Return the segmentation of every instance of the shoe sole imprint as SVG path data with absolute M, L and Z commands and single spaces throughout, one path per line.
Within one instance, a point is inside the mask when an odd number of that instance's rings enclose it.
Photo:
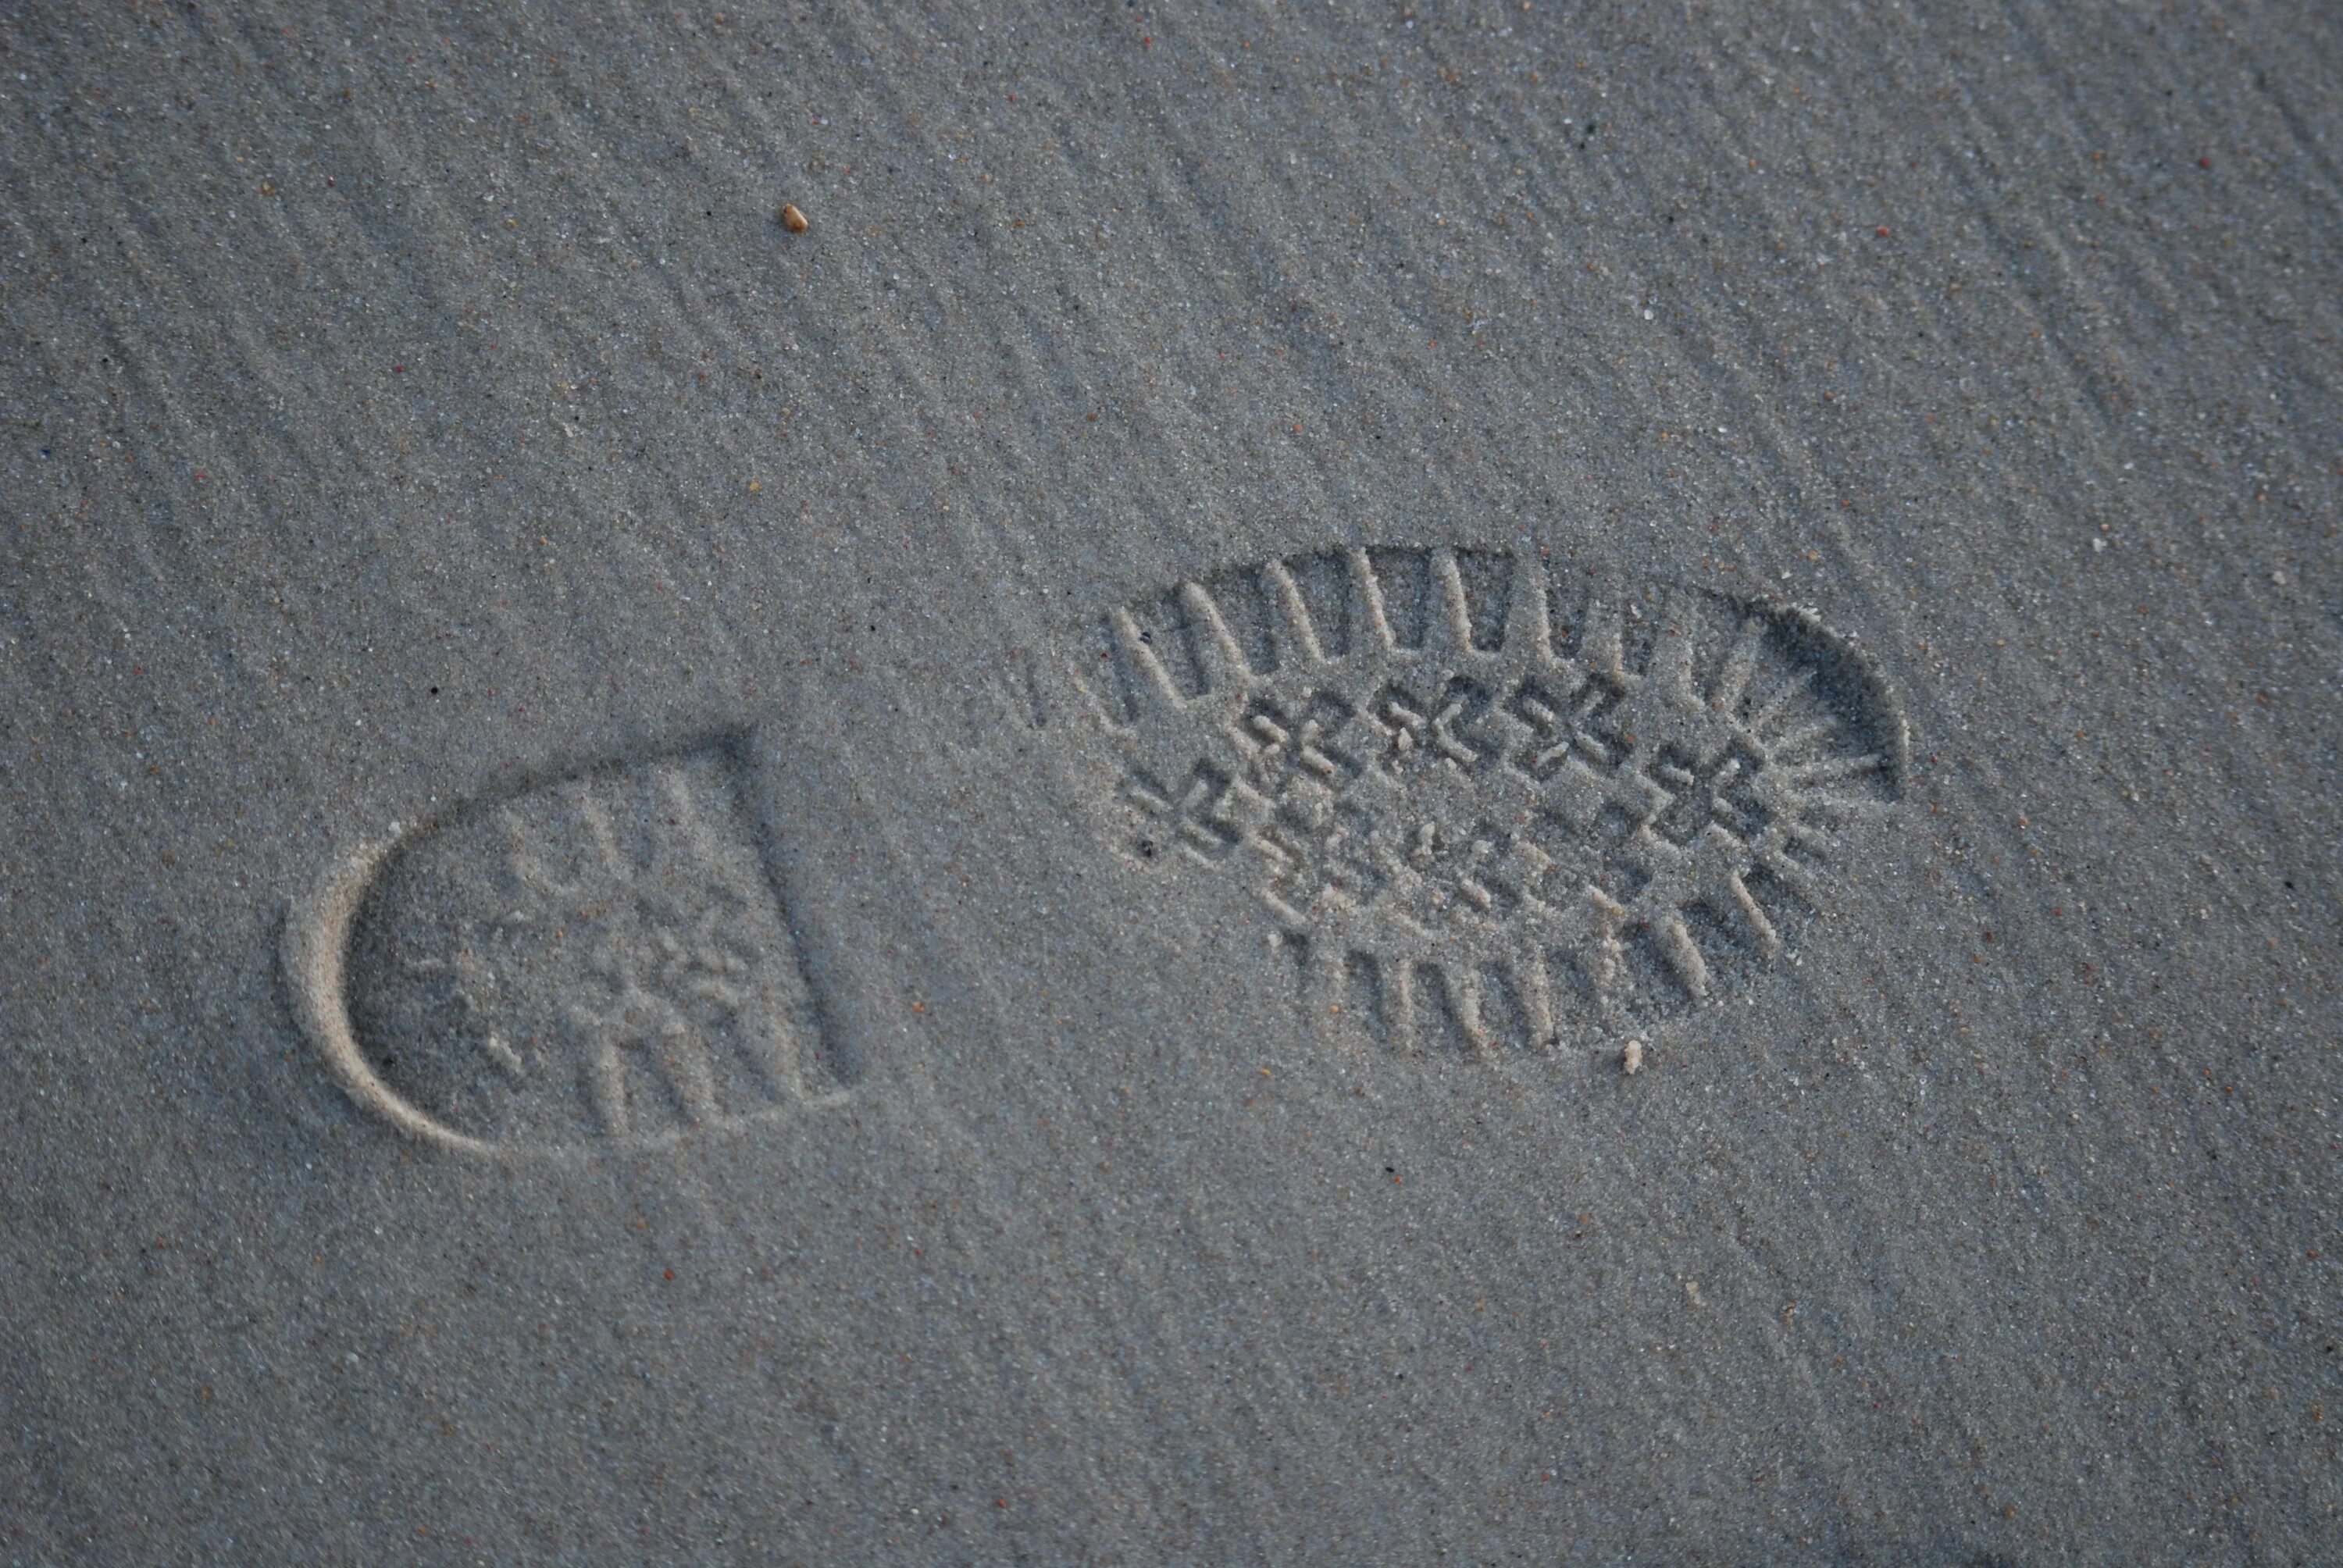
M 1571 1035 L 1608 1038 L 1743 984 L 1832 893 L 1828 862 L 1857 822 L 1888 814 L 1904 790 L 1910 754 L 1902 711 L 1874 665 L 1805 609 L 1679 587 L 1639 597 L 1606 591 L 1524 548 L 1355 549 L 1259 565 L 1153 595 L 1109 613 L 1084 665 L 1122 772 L 1109 826 L 1127 855 L 1174 876 L 1206 869 L 1247 886 L 1272 923 L 1270 943 L 1292 956 L 1316 1018 L 1359 1017 L 1389 1046 L 1544 1049 Z
M 413 1138 L 469 1153 L 502 1157 L 570 1154 L 598 1146 L 671 1144 L 697 1130 L 754 1126 L 842 1102 L 848 1088 L 830 1053 L 789 923 L 743 801 L 748 759 L 730 738 L 567 776 L 478 803 L 440 822 L 370 844 L 336 867 L 287 913 L 283 960 L 297 1014 L 332 1073 L 355 1101 Z

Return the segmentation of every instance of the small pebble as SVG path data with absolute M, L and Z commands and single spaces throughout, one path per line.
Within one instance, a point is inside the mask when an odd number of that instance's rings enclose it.
M 784 226 L 792 234 L 803 234 L 809 228 L 809 221 L 803 213 L 793 204 L 786 204 L 780 208 L 779 218 Z
M 1630 1040 L 1624 1047 L 1623 1053 L 1623 1069 L 1624 1075 L 1637 1074 L 1642 1069 L 1645 1045 L 1641 1040 Z

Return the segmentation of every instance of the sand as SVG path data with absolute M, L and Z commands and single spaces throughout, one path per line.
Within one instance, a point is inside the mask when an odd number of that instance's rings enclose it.
M 0 19 L 0 1561 L 2317 1562 L 2335 1552 L 2343 1402 L 2338 1158 L 2338 146 L 2343 36 L 2320 7 L 226 7 L 18 6 Z

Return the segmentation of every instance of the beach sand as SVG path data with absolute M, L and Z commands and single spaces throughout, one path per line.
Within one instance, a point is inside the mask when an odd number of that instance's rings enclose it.
M 0 19 L 0 1561 L 2317 1562 L 2336 1551 L 2343 1404 L 2338 985 L 2342 31 L 2321 7 L 1408 7 L 355 6 L 18 6 Z

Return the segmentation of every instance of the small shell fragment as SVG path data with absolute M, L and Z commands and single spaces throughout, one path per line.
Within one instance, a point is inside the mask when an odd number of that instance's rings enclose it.
M 804 234 L 809 226 L 809 221 L 803 213 L 793 204 L 785 204 L 780 209 L 779 217 L 782 224 L 791 234 Z

